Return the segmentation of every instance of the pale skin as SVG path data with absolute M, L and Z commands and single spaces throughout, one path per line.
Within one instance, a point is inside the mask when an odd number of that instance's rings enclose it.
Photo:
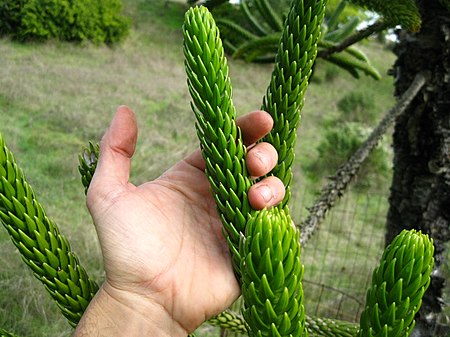
M 227 308 L 241 293 L 233 271 L 227 245 L 222 233 L 222 228 L 204 171 L 204 163 L 199 150 L 177 163 L 157 179 L 137 186 L 129 182 L 131 159 L 135 150 L 137 135 L 136 115 L 128 108 L 123 106 L 118 108 L 113 120 L 101 143 L 99 163 L 87 195 L 87 204 L 94 221 L 103 255 L 106 279 L 83 316 L 73 336 L 77 337 L 86 336 L 128 336 L 186 336 L 206 320 Z M 246 162 L 249 173 L 254 177 L 265 176 L 277 163 L 277 151 L 268 143 L 255 143 L 272 129 L 273 121 L 266 112 L 256 111 L 238 119 L 245 143 L 249 147 Z M 254 209 L 276 206 L 283 199 L 285 191 L 282 181 L 274 177 L 267 177 L 252 186 L 249 192 L 249 201 Z

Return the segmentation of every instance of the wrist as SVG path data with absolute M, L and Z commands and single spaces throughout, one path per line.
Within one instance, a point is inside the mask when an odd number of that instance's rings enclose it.
M 111 287 L 106 281 L 99 290 L 91 302 L 77 327 L 73 337 L 96 336 L 106 336 L 110 337 L 119 336 L 125 336 L 129 337 L 138 336 L 167 337 L 186 337 L 188 334 L 184 328 L 178 324 L 164 308 L 156 302 L 138 295 L 134 294 Z

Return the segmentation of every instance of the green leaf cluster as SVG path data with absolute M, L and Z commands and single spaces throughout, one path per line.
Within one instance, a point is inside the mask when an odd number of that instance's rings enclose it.
M 361 316 L 359 337 L 394 337 L 409 336 L 414 326 L 414 317 L 421 305 L 423 295 L 430 283 L 430 276 L 434 261 L 433 257 L 434 249 L 432 240 L 428 236 L 414 230 L 409 231 L 405 230 L 399 234 L 385 250 L 381 259 L 380 265 L 374 270 L 371 287 L 367 293 L 366 306 Z
M 86 194 L 89 186 L 96 169 L 98 161 L 99 151 L 99 144 L 94 144 L 91 142 L 89 142 L 89 145 L 83 149 L 82 153 L 79 156 L 79 164 L 78 169 L 81 176 L 81 181 L 85 189 Z
M 354 325 L 335 322 L 335 326 L 327 326 L 332 322 L 310 319 L 304 313 L 302 284 L 303 268 L 300 259 L 299 233 L 292 225 L 288 207 L 290 183 L 292 179 L 291 166 L 294 160 L 293 150 L 305 92 L 316 55 L 325 3 L 318 1 L 297 1 L 293 0 L 282 33 L 273 73 L 262 106 L 274 118 L 274 128 L 263 140 L 272 143 L 279 155 L 279 161 L 271 173 L 283 181 L 288 193 L 282 204 L 269 210 L 255 211 L 248 206 L 247 193 L 252 183 L 245 169 L 245 149 L 240 132 L 235 123 L 236 113 L 233 105 L 229 72 L 217 26 L 208 10 L 202 7 L 190 9 L 186 14 L 184 28 L 184 50 L 188 86 L 192 99 L 192 109 L 197 119 L 196 128 L 206 165 L 206 171 L 232 254 L 234 267 L 241 284 L 244 301 L 243 314 L 246 324 L 239 324 L 240 318 L 227 314 L 214 318 L 213 322 L 222 326 L 228 325 L 235 330 L 246 328 L 250 336 L 306 336 L 309 330 L 318 335 L 337 336 L 355 336 L 358 332 Z M 398 332 L 409 333 L 424 290 L 428 286 L 432 262 L 432 245 L 416 243 L 411 246 L 409 242 L 419 242 L 424 237 L 414 232 L 407 232 L 399 236 L 390 247 L 404 247 L 400 248 L 388 248 L 383 256 L 381 265 L 374 273 L 374 286 L 368 293 L 368 304 L 361 320 L 360 336 L 365 336 L 368 330 L 374 336 L 397 336 Z M 409 285 L 412 273 L 417 282 Z M 375 331 L 380 325 L 384 334 Z
M 247 222 L 245 237 L 241 243 L 242 260 L 241 264 L 242 278 L 242 292 L 244 299 L 244 305 L 243 314 L 249 327 L 249 336 L 307 336 L 307 331 L 305 325 L 305 312 L 303 304 L 303 297 L 302 280 L 304 268 L 300 260 L 299 232 L 292 224 L 291 218 L 283 209 L 276 208 L 269 210 L 264 210 L 258 213 Z
M 358 325 L 354 323 L 338 320 L 327 318 L 317 317 L 305 315 L 305 325 L 310 337 L 318 337 L 322 336 L 327 337 L 353 337 L 357 336 L 358 330 Z M 208 323 L 220 327 L 224 329 L 242 334 L 247 334 L 248 330 L 247 326 L 243 318 L 239 315 L 232 311 L 228 310 L 207 321 Z
M 90 41 L 96 44 L 112 44 L 121 41 L 128 33 L 130 21 L 121 14 L 122 7 L 121 0 L 87 0 L 83 1 L 67 0 L 5 0 L 0 7 L 0 29 L 0 35 L 9 35 L 18 40 L 36 40 L 41 41 L 49 39 L 57 39 L 63 41 Z
M 416 0 L 398 0 L 394 1 L 380 0 L 349 0 L 355 4 L 361 6 L 381 14 L 384 18 L 386 20 L 393 25 L 400 25 L 404 28 L 411 31 L 419 31 L 421 24 L 421 18 L 419 10 L 417 6 Z
M 192 108 L 197 119 L 196 128 L 202 152 L 206 165 L 206 172 L 225 229 L 232 253 L 235 270 L 238 275 L 240 262 L 239 247 L 240 236 L 244 231 L 247 216 L 251 211 L 247 197 L 247 192 L 251 185 L 251 181 L 246 171 L 245 158 L 246 150 L 240 132 L 236 124 L 236 111 L 232 101 L 232 92 L 228 67 L 217 27 L 212 17 L 205 7 L 198 7 L 187 12 L 184 27 L 184 44 L 185 64 L 188 80 L 188 86 L 192 99 Z
M 1 328 L 0 329 L 0 337 L 18 337 L 18 336 L 7 331 Z
M 427 236 L 415 231 L 404 231 L 386 248 L 379 266 L 374 270 L 372 286 L 367 293 L 367 302 L 361 318 L 360 331 L 351 323 L 307 316 L 304 309 L 302 284 L 303 268 L 300 257 L 299 231 L 292 225 L 288 205 L 296 134 L 305 92 L 317 52 L 326 1 L 316 0 L 293 0 L 283 28 L 273 73 L 262 106 L 274 119 L 274 128 L 263 140 L 273 144 L 279 155 L 279 161 L 271 173 L 283 181 L 288 193 L 280 206 L 260 211 L 252 210 L 248 202 L 247 193 L 253 182 L 246 170 L 245 160 L 246 150 L 241 133 L 236 124 L 236 111 L 232 101 L 232 91 L 228 67 L 218 29 L 211 15 L 205 7 L 193 8 L 187 12 L 183 29 L 185 62 L 189 90 L 192 98 L 192 109 L 196 117 L 196 128 L 206 166 L 206 172 L 232 254 L 233 265 L 241 285 L 244 299 L 243 318 L 231 312 L 225 312 L 213 318 L 211 323 L 239 332 L 247 331 L 250 336 L 326 336 L 343 337 L 358 336 L 389 337 L 408 336 L 414 326 L 414 316 L 420 307 L 422 296 L 429 284 L 433 260 L 433 243 Z M 56 301 L 62 312 L 73 325 L 77 323 L 98 288 L 80 265 L 67 240 L 60 234 L 56 225 L 46 214 L 0 134 L 0 219 L 27 264 Z M 98 161 L 98 145 L 89 144 L 79 159 L 83 185 L 88 188 Z M 0 335 L 13 336 L 0 329 Z M 269 18 L 274 26 L 279 23 Z
M 60 234 L 57 226 L 47 215 L 42 205 L 38 202 L 34 191 L 27 182 L 23 173 L 16 163 L 14 158 L 0 134 L 0 220 L 10 235 L 13 243 L 21 253 L 23 261 L 27 264 L 34 274 L 43 284 L 46 289 L 57 303 L 64 316 L 68 319 L 71 324 L 76 325 L 96 292 L 98 288 L 97 284 L 89 278 L 86 272 L 79 262 L 77 257 L 71 250 L 68 240 Z
M 278 152 L 278 163 L 271 173 L 282 180 L 286 189 L 286 195 L 281 207 L 286 205 L 290 197 L 290 183 L 292 179 L 292 172 L 291 168 L 294 161 L 294 151 L 296 139 L 296 132 L 300 122 L 300 112 L 304 103 L 304 97 L 317 53 L 317 46 L 320 36 L 320 28 L 324 17 L 325 7 L 325 1 L 293 1 L 286 22 L 285 28 L 281 35 L 274 68 L 266 94 L 263 99 L 262 110 L 269 112 L 274 120 L 274 126 L 271 131 L 263 140 L 273 145 Z
M 189 9 L 186 14 L 184 28 L 184 50 L 188 86 L 192 99 L 192 109 L 197 119 L 196 128 L 206 166 L 206 173 L 222 220 L 233 258 L 233 265 L 242 285 L 244 301 L 244 313 L 251 336 L 302 336 L 306 335 L 302 285 L 303 267 L 300 262 L 300 247 L 297 229 L 293 228 L 287 205 L 289 193 L 281 206 L 270 210 L 256 211 L 250 208 L 246 194 L 252 183 L 245 166 L 245 150 L 240 132 L 235 123 L 236 113 L 233 105 L 229 72 L 217 26 L 208 10 L 203 7 Z M 293 1 L 282 36 L 276 64 L 263 104 L 265 110 L 271 114 L 275 123 L 274 130 L 264 139 L 274 145 L 281 158 L 272 173 L 281 179 L 288 190 L 292 177 L 291 168 L 297 128 L 300 120 L 299 113 L 315 56 L 325 7 L 324 1 Z
M 234 58 L 242 58 L 249 62 L 273 62 L 279 45 L 283 19 L 287 15 L 289 8 L 289 1 L 251 0 L 242 0 L 239 6 L 231 6 L 238 8 L 232 16 L 228 15 L 229 10 L 219 10 L 226 5 L 218 6 L 213 12 L 218 15 L 217 23 L 224 35 L 224 45 Z M 354 13 L 355 7 L 348 5 L 347 1 L 342 0 L 338 5 L 334 4 L 335 10 L 328 13 L 323 25 L 323 34 L 318 44 L 319 50 L 325 50 L 336 45 L 353 33 L 360 22 L 360 15 L 356 15 L 349 18 L 345 17 L 349 12 L 349 8 L 354 10 L 349 13 Z M 373 67 L 365 54 L 356 47 L 348 47 L 341 52 L 332 54 L 324 59 L 350 72 L 355 78 L 359 78 L 361 72 L 376 79 L 380 78 L 378 71 Z

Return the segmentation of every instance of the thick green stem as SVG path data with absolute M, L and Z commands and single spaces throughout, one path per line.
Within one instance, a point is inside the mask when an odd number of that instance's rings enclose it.
M 78 258 L 71 250 L 67 239 L 59 233 L 58 227 L 47 215 L 42 206 L 38 201 L 32 188 L 27 182 L 23 174 L 0 134 L 0 219 L 9 234 L 14 244 L 22 255 L 23 260 L 31 269 L 36 277 L 43 283 L 45 288 L 56 301 L 59 308 L 72 325 L 76 325 L 98 288 L 97 284 L 89 278 L 85 270 L 79 263 Z
M 271 173 L 282 180 L 286 188 L 286 195 L 281 207 L 286 206 L 290 196 L 290 185 L 292 178 L 292 167 L 295 155 L 296 132 L 300 121 L 300 115 L 308 82 L 317 53 L 317 46 L 320 36 L 320 27 L 324 17 L 326 1 L 314 0 L 293 0 L 281 37 L 276 58 L 276 62 L 266 94 L 263 100 L 262 109 L 270 113 L 274 120 L 273 130 L 262 140 L 271 143 L 278 151 L 278 163 Z
M 250 209 L 247 198 L 247 192 L 252 182 L 245 169 L 245 149 L 242 144 L 241 136 L 235 124 L 236 113 L 231 99 L 231 85 L 228 76 L 228 69 L 217 27 L 210 13 L 204 8 L 194 8 L 187 11 L 184 28 L 186 67 L 189 89 L 193 102 L 192 107 L 197 119 L 196 125 L 202 151 L 206 164 L 206 171 L 230 245 L 235 269 L 240 278 L 244 300 L 243 314 L 248 324 L 250 336 L 306 336 L 302 283 L 303 267 L 300 261 L 299 232 L 293 227 L 287 206 L 289 192 L 280 208 L 258 211 Z M 288 190 L 292 175 L 291 170 L 299 113 L 316 53 L 324 11 L 324 1 L 293 1 L 283 33 L 276 64 L 265 100 L 266 109 L 274 118 L 274 128 L 267 138 L 279 152 L 279 163 L 272 173 L 281 179 Z
M 359 337 L 373 336 L 406 337 L 410 335 L 415 324 L 414 317 L 420 308 L 423 295 L 430 283 L 430 276 L 434 262 L 433 256 L 434 250 L 433 242 L 428 236 L 414 230 L 409 231 L 405 230 L 399 234 L 385 250 L 381 259 L 380 265 L 374 270 L 371 287 L 367 293 L 366 306 L 361 316 Z

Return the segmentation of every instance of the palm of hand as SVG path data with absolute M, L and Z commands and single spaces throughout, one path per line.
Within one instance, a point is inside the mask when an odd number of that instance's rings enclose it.
M 204 164 L 199 151 L 177 164 L 156 180 L 136 187 L 129 182 L 130 164 L 135 147 L 137 135 L 135 115 L 127 108 L 121 106 L 102 141 L 99 162 L 89 190 L 87 203 L 94 220 L 103 254 L 106 279 L 103 289 L 109 289 L 111 298 L 118 294 L 128 294 L 142 304 L 155 303 L 187 331 L 192 331 L 206 319 L 228 307 L 239 294 L 239 287 L 234 275 L 226 241 L 222 234 L 221 223 L 209 187 L 209 183 L 204 173 Z M 268 177 L 252 186 L 248 193 L 250 204 L 258 209 L 275 205 L 284 198 L 284 185 L 278 178 Z M 256 177 L 269 173 L 277 162 L 276 150 L 268 143 L 258 143 L 247 154 L 246 160 L 248 172 Z M 253 144 L 272 129 L 272 121 L 268 113 L 256 112 L 242 117 L 240 124 L 245 143 Z
M 232 270 L 227 245 L 221 231 L 221 225 L 206 177 L 202 171 L 186 162 L 182 161 L 156 180 L 137 187 L 129 184 L 116 196 L 107 200 L 98 217 L 104 223 L 96 225 L 103 228 L 101 240 L 108 240 L 106 247 L 111 247 L 114 251 L 103 248 L 103 252 L 107 279 L 110 285 L 121 290 L 137 292 L 141 295 L 157 300 L 176 319 L 180 316 L 185 322 L 192 322 L 192 326 L 198 326 L 206 319 L 223 310 L 224 302 L 230 305 L 240 292 Z

